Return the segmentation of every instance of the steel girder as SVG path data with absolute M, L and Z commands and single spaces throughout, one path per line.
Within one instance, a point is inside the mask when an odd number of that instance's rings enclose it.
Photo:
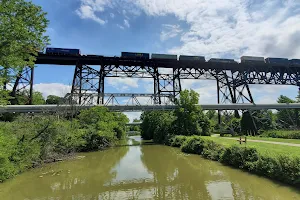
M 76 102 L 81 105 L 92 104 L 94 104 L 95 99 L 91 96 L 82 96 L 82 94 L 97 92 L 99 92 L 99 79 L 100 75 L 99 71 L 92 68 L 88 66 L 83 65 L 80 63 L 78 63 L 75 68 L 71 92 L 71 94 L 75 94 L 72 97 L 72 101 Z
M 17 94 L 18 94 L 22 91 L 27 90 L 29 90 L 29 94 L 26 94 L 26 98 L 27 96 L 28 98 L 25 104 L 33 105 L 32 104 L 33 85 L 34 73 L 34 67 L 31 67 L 27 66 L 20 70 L 15 77 L 15 80 L 11 80 L 13 81 L 13 86 L 11 94 L 11 96 L 14 98 L 11 100 L 11 104 L 18 104 L 17 99 L 15 98 Z M 6 87 L 5 89 L 7 89 Z

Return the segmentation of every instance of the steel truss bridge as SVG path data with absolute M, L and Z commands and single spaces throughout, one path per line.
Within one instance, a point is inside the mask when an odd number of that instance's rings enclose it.
M 112 77 L 149 78 L 153 80 L 154 91 L 153 92 L 153 100 L 156 105 L 164 104 L 163 99 L 167 96 L 177 97 L 181 90 L 181 80 L 186 79 L 203 79 L 216 80 L 217 100 L 218 104 L 254 103 L 253 97 L 249 88 L 249 84 L 262 84 L 289 85 L 300 86 L 300 67 L 271 64 L 233 63 L 217 63 L 189 61 L 144 60 L 132 59 L 117 57 L 95 56 L 77 56 L 55 55 L 39 54 L 35 64 L 46 64 L 75 66 L 71 92 L 75 102 L 81 105 L 100 104 L 105 104 L 104 100 L 105 88 L 104 82 L 105 78 Z M 34 68 L 27 67 L 18 73 L 15 79 L 10 81 L 13 85 L 12 94 L 13 96 L 25 88 L 29 88 L 30 96 L 28 104 L 32 104 L 32 96 L 34 76 Z M 171 69 L 172 73 L 161 73 L 159 69 L 166 68 Z M 87 96 L 88 93 L 96 93 L 96 96 Z

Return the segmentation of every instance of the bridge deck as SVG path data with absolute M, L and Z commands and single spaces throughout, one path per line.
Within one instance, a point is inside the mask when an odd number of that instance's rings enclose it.
M 10 105 L 6 106 L 0 106 L 0 113 L 27 113 L 31 112 L 35 113 L 52 112 L 66 112 L 74 110 L 86 109 L 96 106 L 94 105 L 87 105 L 83 106 L 77 105 Z M 207 104 L 199 105 L 204 110 L 251 110 L 274 109 L 300 109 L 300 103 L 295 103 L 287 104 L 283 103 L 277 104 L 248 104 Z M 173 110 L 177 107 L 174 105 L 138 105 L 134 106 L 128 105 L 108 105 L 104 107 L 106 107 L 112 111 L 124 111 L 128 112 L 133 111 L 133 112 L 150 110 Z M 97 105 L 100 106 L 105 106 L 103 105 Z

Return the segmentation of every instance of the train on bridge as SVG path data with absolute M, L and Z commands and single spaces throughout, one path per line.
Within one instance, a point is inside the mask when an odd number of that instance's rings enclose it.
M 180 56 L 169 54 L 160 54 L 152 53 L 150 57 L 150 53 L 127 52 L 121 52 L 121 58 L 125 58 L 139 60 L 150 60 L 148 59 L 157 60 L 165 60 L 191 62 L 206 62 L 205 56 L 200 56 L 178 55 Z M 251 63 L 259 65 L 260 64 L 266 64 L 266 63 L 274 65 L 283 65 L 300 66 L 300 59 L 296 59 L 278 58 L 274 58 L 268 57 L 268 58 L 252 56 L 241 56 L 241 63 Z M 102 55 L 82 55 L 80 49 L 55 48 L 46 48 L 45 54 L 52 55 L 64 55 L 81 56 L 85 56 L 102 57 Z M 237 64 L 238 62 L 233 59 L 212 58 L 208 60 L 208 62 L 217 63 L 232 63 Z M 39 52 L 42 53 L 44 52 Z

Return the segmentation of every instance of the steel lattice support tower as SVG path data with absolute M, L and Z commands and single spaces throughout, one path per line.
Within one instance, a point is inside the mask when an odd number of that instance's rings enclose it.
M 95 103 L 93 97 L 94 96 L 90 96 L 84 95 L 90 93 L 99 92 L 99 71 L 96 70 L 88 66 L 77 63 L 74 74 L 71 92 L 72 96 L 72 100 L 76 102 L 81 105 L 84 104 L 93 104 Z
M 27 96 L 28 98 L 25 103 L 26 104 L 32 105 L 33 87 L 34 71 L 34 67 L 30 67 L 28 66 L 26 67 L 25 67 L 21 70 L 19 72 L 15 77 L 15 79 L 13 83 L 13 87 L 12 90 L 11 95 L 14 99 L 11 100 L 11 104 L 18 104 L 17 99 L 15 99 L 16 95 L 23 91 L 29 90 L 28 94 L 26 94 L 26 98 Z
M 217 72 L 215 76 L 217 81 L 217 100 L 218 104 L 245 103 L 254 103 L 254 102 L 249 86 L 245 81 L 240 79 L 236 72 L 227 70 L 220 70 L 222 71 Z M 221 113 L 222 112 L 218 111 L 218 121 L 220 125 L 221 123 Z M 225 111 L 224 113 L 223 111 L 223 116 L 227 116 L 228 120 L 231 120 L 229 119 L 231 115 Z M 239 112 L 238 111 L 234 111 L 234 113 L 235 117 L 239 118 L 240 116 Z
M 173 73 L 171 74 L 161 74 L 159 73 L 157 68 L 155 69 L 154 84 L 154 94 L 157 95 L 155 99 L 156 104 L 159 104 L 166 103 L 167 98 L 161 97 L 163 95 L 167 95 L 172 96 L 171 101 L 174 102 L 175 98 L 180 94 L 181 90 L 181 83 L 178 69 L 173 69 Z

